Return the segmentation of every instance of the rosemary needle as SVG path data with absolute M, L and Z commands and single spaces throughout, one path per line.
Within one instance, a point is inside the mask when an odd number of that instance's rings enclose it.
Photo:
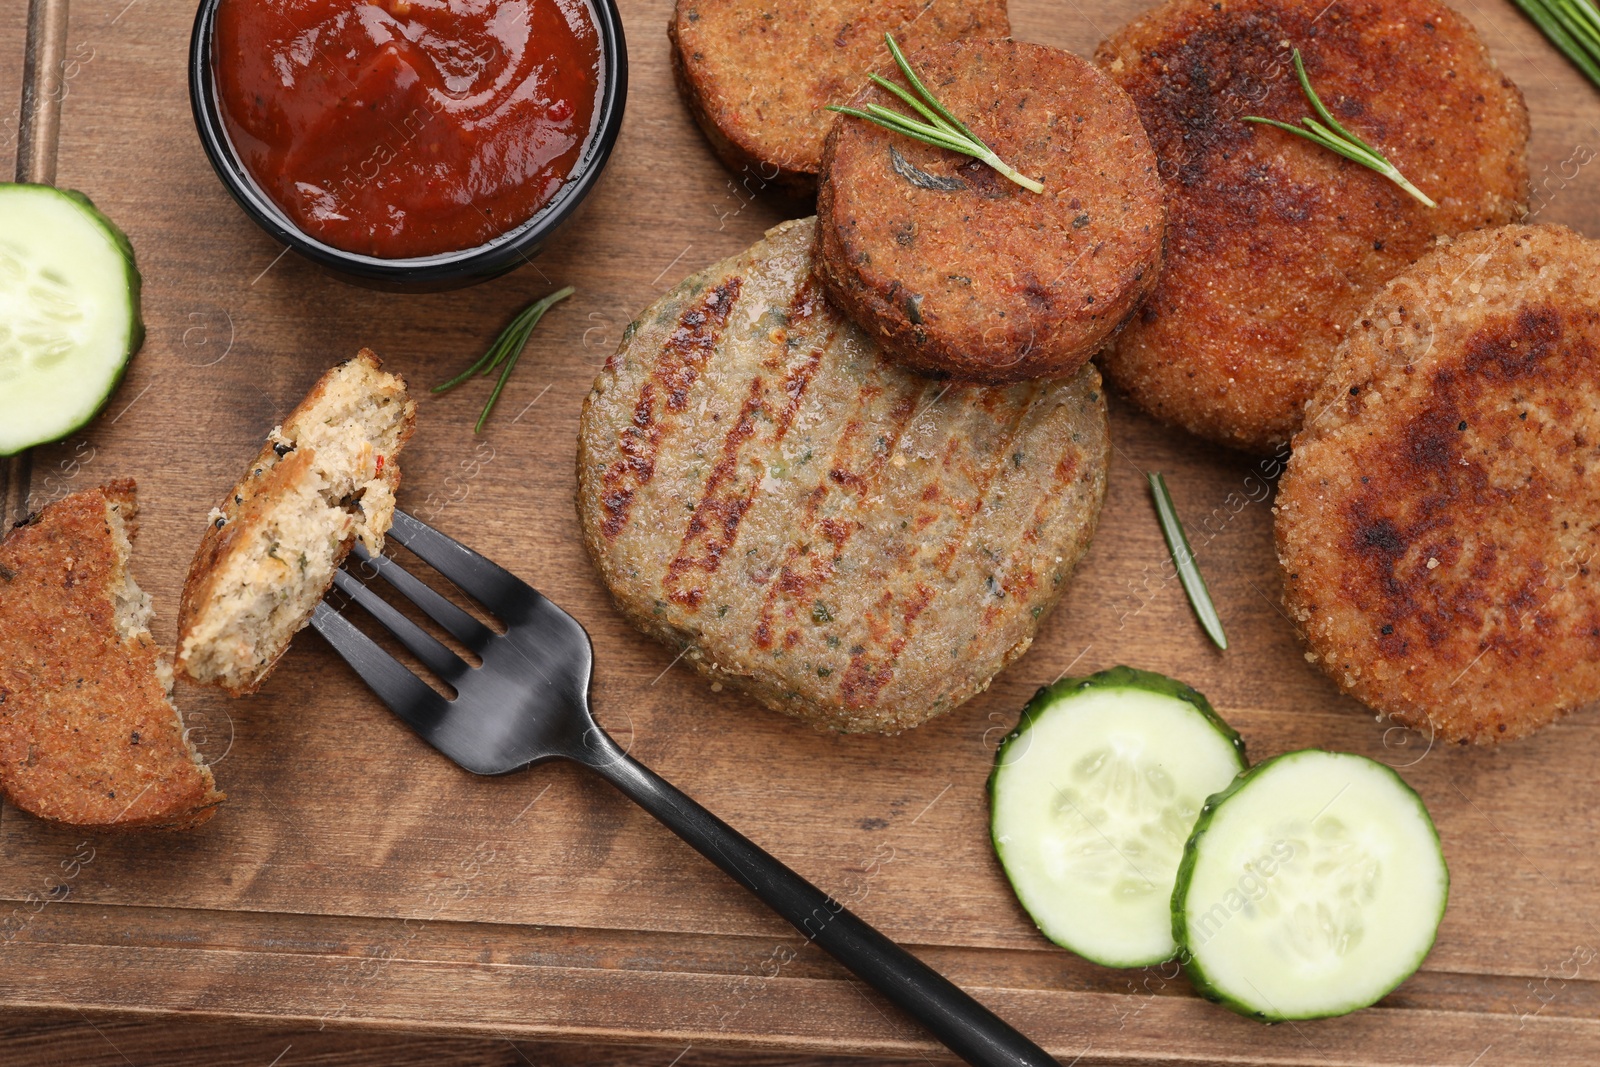
M 1600 87 L 1600 11 L 1592 0 L 1512 0 L 1516 5 L 1533 21 L 1553 44 L 1596 85 Z
M 871 81 L 903 101 L 927 121 L 922 121 L 878 104 L 868 104 L 865 110 L 829 104 L 828 110 L 861 119 L 928 144 L 978 159 L 1015 183 L 1035 193 L 1043 192 L 1043 183 L 1019 173 L 1002 160 L 988 145 L 937 100 L 912 68 L 891 34 L 885 32 L 885 41 L 899 69 L 916 95 L 875 73 L 869 75 Z
M 1307 117 L 1302 119 L 1302 127 L 1259 116 L 1245 116 L 1243 121 L 1270 125 L 1306 139 L 1369 168 L 1388 179 L 1429 208 L 1438 207 L 1435 202 L 1407 180 L 1402 173 L 1378 151 L 1342 126 L 1325 107 L 1310 83 L 1299 50 L 1295 49 L 1292 54 L 1293 64 L 1305 95 L 1323 122 Z
M 488 375 L 498 366 L 504 364 L 498 379 L 474 427 L 474 433 L 480 433 L 529 339 L 531 333 L 546 311 L 555 304 L 573 294 L 575 289 L 569 286 L 548 295 L 525 308 L 515 316 L 487 351 L 473 364 L 455 377 L 433 388 L 432 393 L 444 393 L 477 374 Z
M 1221 650 L 1229 647 L 1220 618 L 1212 601 L 1204 578 L 1197 565 L 1162 474 L 1158 472 L 1152 472 L 1147 475 L 1164 537 L 1181 582 L 1197 618 L 1206 633 Z

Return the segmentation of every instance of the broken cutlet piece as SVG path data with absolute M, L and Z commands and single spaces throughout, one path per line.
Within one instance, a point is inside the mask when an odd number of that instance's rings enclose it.
M 392 522 L 400 476 L 397 456 L 414 428 L 415 407 L 400 376 L 383 371 L 376 356 L 364 348 L 355 358 L 328 371 L 280 427 L 276 428 L 242 479 L 215 510 L 191 567 L 180 606 L 177 670 L 198 683 L 219 686 L 237 697 L 257 690 L 298 631 L 305 626 L 356 539 L 376 555 Z
M 206 821 L 226 796 L 216 790 L 211 772 L 187 740 L 178 711 L 170 701 L 171 669 L 146 628 L 154 607 L 133 579 L 128 561 L 137 513 L 134 481 L 122 480 L 73 494 L 44 508 L 0 543 L 0 792 L 20 809 L 52 821 L 101 830 L 148 828 L 185 829 Z

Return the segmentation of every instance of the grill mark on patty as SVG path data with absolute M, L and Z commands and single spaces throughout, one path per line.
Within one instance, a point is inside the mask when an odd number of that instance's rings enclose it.
M 1038 544 L 1041 531 L 1050 523 L 1052 514 L 1058 507 L 1059 494 L 1065 493 L 1077 476 L 1084 453 L 1078 442 L 1069 440 L 1063 454 L 1054 467 L 1054 479 L 1049 486 L 1037 491 L 1032 521 L 1017 542 L 1018 546 L 1033 546 Z M 1031 571 L 1017 581 L 1014 589 L 1009 584 L 1006 590 L 1020 596 L 1030 593 L 1038 586 L 1038 575 Z M 1052 585 L 1059 585 L 1060 573 L 1052 575 Z M 1054 565 L 1053 561 L 1046 561 L 1047 565 Z
M 867 625 L 872 644 L 851 648 L 851 661 L 840 683 L 841 698 L 848 708 L 869 707 L 883 688 L 892 680 L 898 656 L 909 640 L 917 621 L 937 592 L 919 580 L 913 587 L 913 592 L 896 606 L 894 592 L 887 590 L 874 609 L 868 611 Z M 966 544 L 991 485 L 1000 476 L 1030 415 L 1035 411 L 1041 391 L 1036 384 L 1029 402 L 1020 409 L 1007 426 L 1001 448 L 985 450 L 996 459 L 979 468 L 979 476 L 971 507 L 962 507 L 959 501 L 950 501 L 960 520 L 934 558 L 935 568 L 947 591 L 954 592 L 949 585 L 949 568 L 962 545 Z M 992 416 L 997 389 L 982 389 L 969 394 L 968 407 Z M 947 470 L 953 453 L 947 449 L 940 470 Z M 900 569 L 908 571 L 921 552 L 913 554 Z M 898 633 L 890 637 L 890 628 L 898 615 Z M 885 655 L 875 655 L 871 649 L 886 649 Z
M 674 559 L 668 566 L 663 584 L 672 601 L 696 611 L 704 599 L 704 588 L 680 588 L 689 572 L 697 570 L 708 576 L 718 571 L 725 555 L 736 541 L 742 520 L 760 488 L 762 478 L 750 478 L 741 487 L 738 478 L 746 445 L 756 433 L 758 414 L 766 413 L 772 428 L 768 439 L 755 452 L 774 449 L 783 441 L 796 416 L 802 399 L 837 329 L 837 321 L 832 321 L 802 359 L 785 374 L 779 391 L 782 398 L 775 413 L 769 406 L 770 391 L 766 377 L 759 374 L 752 378 L 749 391 L 733 427 L 725 436 L 721 455 L 705 485 Z M 791 302 L 786 319 L 789 331 L 804 327 L 819 305 L 811 283 L 803 284 Z M 781 352 L 787 345 L 787 336 L 775 342 Z
M 774 622 L 779 596 L 789 598 L 784 614 L 792 622 L 795 614 L 794 605 L 804 603 L 833 578 L 835 562 L 843 556 L 848 541 L 860 527 L 860 522 L 824 518 L 818 521 L 818 514 L 834 489 L 855 491 L 865 498 L 867 486 L 875 483 L 919 409 L 918 400 L 928 389 L 903 395 L 889 411 L 885 449 L 876 451 L 860 475 L 843 468 L 845 444 L 862 428 L 862 416 L 867 403 L 883 392 L 881 386 L 865 383 L 857 392 L 855 408 L 837 439 L 826 466 L 828 474 L 809 495 L 798 529 L 805 531 L 819 528 L 832 550 L 826 553 L 812 551 L 804 554 L 807 565 L 803 574 L 799 571 L 805 537 L 799 537 L 787 549 L 777 580 L 769 587 L 760 610 L 754 636 L 758 648 L 772 648 Z M 880 365 L 874 365 L 873 382 L 880 377 Z M 798 633 L 791 627 L 788 634 Z
M 888 639 L 888 618 L 894 607 L 894 593 L 887 591 L 880 597 L 877 614 L 869 612 L 868 619 L 869 632 L 875 645 L 887 645 L 889 655 L 877 660 L 852 649 L 852 659 L 840 683 L 840 696 L 846 707 L 855 708 L 871 706 L 881 689 L 893 679 L 894 666 L 916 620 L 933 600 L 935 592 L 920 581 L 914 587 L 914 594 L 906 600 L 901 610 L 901 634 L 892 640 Z
M 679 426 L 692 388 L 717 345 L 741 289 L 742 279 L 733 277 L 714 288 L 681 314 L 678 323 L 661 347 L 656 365 L 635 402 L 632 424 L 621 433 L 618 447 L 622 455 L 603 473 L 600 500 L 604 515 L 600 529 L 609 540 L 618 536 L 626 526 L 636 492 L 651 481 L 662 442 Z
M 734 426 L 725 437 L 721 456 L 713 469 L 700 500 L 695 506 L 678 553 L 669 564 L 663 583 L 670 599 L 693 610 L 698 608 L 703 598 L 703 589 L 678 589 L 686 571 L 697 568 L 711 574 L 719 567 L 723 552 L 732 542 L 753 495 L 753 487 L 740 492 L 727 485 L 738 471 L 740 450 L 754 433 L 756 414 L 764 410 L 762 379 L 758 377 L 751 380 L 749 391 Z M 704 553 L 697 556 L 688 555 L 692 547 L 710 529 L 712 535 L 703 539 Z
M 1049 480 L 1035 478 L 1019 482 L 1019 495 L 1031 495 L 1035 501 L 1031 522 L 1021 527 L 1000 556 L 1005 565 L 1005 579 L 999 586 L 1006 597 L 1030 597 L 1040 585 L 1040 573 L 1033 568 L 1020 566 L 1030 555 L 1023 548 L 1038 544 L 1040 530 L 1049 522 L 1059 500 L 1077 473 L 1083 453 L 1082 445 L 1069 439 L 1062 442 L 1062 453 L 1051 467 Z M 985 625 L 992 625 L 1001 610 L 998 600 L 985 611 Z M 1029 410 L 1036 410 L 1049 394 L 1049 390 L 1042 390 Z M 1025 449 L 1027 437 L 1024 433 L 1021 447 Z

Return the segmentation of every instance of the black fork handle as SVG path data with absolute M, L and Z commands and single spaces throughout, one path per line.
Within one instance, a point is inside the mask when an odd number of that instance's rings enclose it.
M 799 931 L 939 1038 L 948 1048 L 976 1067 L 1060 1067 L 1056 1060 L 962 990 L 622 750 L 611 738 L 597 729 L 588 735 L 579 761 L 597 772 L 796 927 Z

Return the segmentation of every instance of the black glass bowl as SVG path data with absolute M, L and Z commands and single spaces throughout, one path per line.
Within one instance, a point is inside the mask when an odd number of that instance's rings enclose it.
M 587 143 L 573 171 L 552 199 L 519 226 L 487 242 L 467 249 L 414 258 L 388 259 L 344 251 L 313 238 L 297 227 L 257 184 L 233 149 L 221 116 L 211 56 L 218 0 L 201 0 L 190 42 L 189 82 L 192 111 L 204 150 L 224 186 L 254 223 L 304 257 L 356 284 L 387 290 L 434 291 L 463 287 L 496 277 L 529 261 L 572 216 L 598 182 L 620 132 L 627 94 L 627 51 L 621 21 L 614 0 L 587 0 L 597 25 L 602 81 L 601 97 Z

